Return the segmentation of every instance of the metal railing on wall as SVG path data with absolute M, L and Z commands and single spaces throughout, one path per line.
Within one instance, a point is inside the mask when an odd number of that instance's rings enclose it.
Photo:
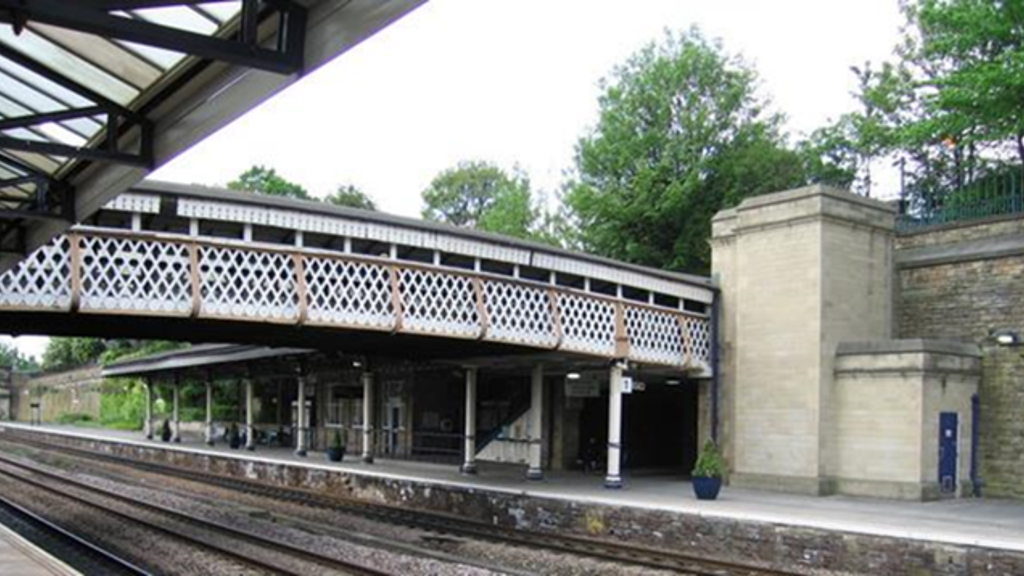
M 899 202 L 899 213 L 897 219 L 897 230 L 905 232 L 927 227 L 1024 213 L 1024 170 L 1018 168 L 997 172 L 977 178 L 972 182 L 938 194 L 922 186 L 904 187 Z

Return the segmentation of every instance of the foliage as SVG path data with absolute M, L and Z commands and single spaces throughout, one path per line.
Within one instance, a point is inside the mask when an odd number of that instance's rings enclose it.
M 35 357 L 23 355 L 14 345 L 0 342 L 0 367 L 11 367 L 19 371 L 35 371 L 39 369 L 39 364 Z
M 341 429 L 335 429 L 330 446 L 332 448 L 337 450 L 345 448 L 347 444 L 347 430 Z
M 558 217 L 548 214 L 544 208 L 545 198 L 541 195 L 535 196 L 527 176 L 517 168 L 510 174 L 494 164 L 481 161 L 463 161 L 437 175 L 422 193 L 424 204 L 422 215 L 424 219 L 525 239 L 560 245 Z
M 720 478 L 723 476 L 725 467 L 723 458 L 715 442 L 709 438 L 705 442 L 701 449 L 696 463 L 692 473 L 693 477 Z
M 106 350 L 100 355 L 99 360 L 101 364 L 105 365 L 113 363 L 117 361 L 124 361 L 162 352 L 185 348 L 191 345 L 185 342 L 154 340 L 151 341 L 132 341 L 130 345 L 124 345 L 111 347 Z
M 132 379 L 109 379 L 104 381 L 100 398 L 100 422 L 104 427 L 129 430 L 138 430 L 142 428 L 145 416 L 145 407 L 146 397 L 144 384 L 140 380 Z
M 243 172 L 237 179 L 228 183 L 227 187 L 233 190 L 257 193 L 261 194 L 294 198 L 304 200 L 312 200 L 305 188 L 278 175 L 274 168 L 268 168 L 261 165 L 256 165 Z
M 74 425 L 91 423 L 93 419 L 91 415 L 84 413 L 62 413 L 56 419 L 57 424 L 67 424 Z
M 335 191 L 324 199 L 326 203 L 335 205 L 373 211 L 378 209 L 374 200 L 354 185 L 349 184 L 339 186 Z
M 96 362 L 107 349 L 107 344 L 103 339 L 82 337 L 54 337 L 49 339 L 42 358 L 42 367 L 46 372 L 71 368 Z
M 786 146 L 780 130 L 782 116 L 766 112 L 767 102 L 756 93 L 757 78 L 753 69 L 741 60 L 726 53 L 719 44 L 706 40 L 696 28 L 681 34 L 666 33 L 664 41 L 646 46 L 613 71 L 611 79 L 603 82 L 598 125 L 576 145 L 576 175 L 567 185 L 566 200 L 582 246 L 599 254 L 644 265 L 706 273 L 710 266 L 710 218 L 720 209 L 734 205 L 747 196 L 782 190 L 805 183 L 801 158 Z

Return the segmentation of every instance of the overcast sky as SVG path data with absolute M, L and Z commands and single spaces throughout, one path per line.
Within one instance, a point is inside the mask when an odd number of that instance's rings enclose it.
M 856 85 L 848 66 L 889 58 L 901 23 L 896 0 L 635 0 L 631 2 L 596 0 L 433 0 L 177 158 L 152 176 L 177 182 L 223 185 L 254 164 L 266 165 L 318 195 L 325 195 L 342 183 L 354 184 L 370 194 L 385 211 L 415 217 L 420 211 L 420 194 L 435 174 L 463 159 L 485 159 L 509 168 L 517 164 L 530 175 L 535 189 L 557 191 L 564 171 L 571 166 L 575 142 L 595 123 L 600 80 L 617 64 L 668 29 L 683 30 L 698 24 L 708 37 L 720 39 L 728 52 L 742 54 L 760 72 L 762 90 L 787 117 L 793 135 L 808 131 L 853 108 L 850 93 Z M 40 355 L 44 339 L 21 337 L 15 344 L 28 353 Z

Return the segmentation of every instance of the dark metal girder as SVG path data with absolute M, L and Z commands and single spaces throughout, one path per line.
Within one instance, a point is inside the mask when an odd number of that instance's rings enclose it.
M 136 154 L 121 152 L 113 152 L 105 148 L 101 149 L 97 148 L 79 147 L 56 143 L 20 139 L 8 136 L 0 135 L 0 149 L 16 150 L 44 154 L 61 157 L 81 159 L 94 161 L 122 163 L 151 169 L 153 165 L 152 155 L 145 149 Z
M 107 113 L 102 107 L 95 106 L 93 107 L 81 108 L 51 112 L 42 112 L 29 115 L 0 119 L 0 130 L 16 128 L 21 128 L 51 122 L 57 122 L 65 120 L 102 115 Z
M 26 22 L 35 21 L 105 37 L 149 45 L 169 50 L 273 72 L 288 74 L 301 71 L 303 63 L 303 50 L 294 50 L 298 44 L 292 38 L 305 36 L 305 8 L 296 4 L 279 7 L 281 18 L 279 35 L 288 39 L 279 50 L 274 50 L 151 23 L 111 15 L 84 2 L 71 3 L 55 0 L 0 0 L 0 20 L 19 26 Z M 251 4 L 254 0 L 244 0 Z

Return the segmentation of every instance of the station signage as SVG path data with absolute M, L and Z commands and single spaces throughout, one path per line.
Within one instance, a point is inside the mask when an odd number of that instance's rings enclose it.
M 600 382 L 596 376 L 591 376 L 585 375 L 577 380 L 566 379 L 565 384 L 565 396 L 568 398 L 596 398 L 600 397 Z

